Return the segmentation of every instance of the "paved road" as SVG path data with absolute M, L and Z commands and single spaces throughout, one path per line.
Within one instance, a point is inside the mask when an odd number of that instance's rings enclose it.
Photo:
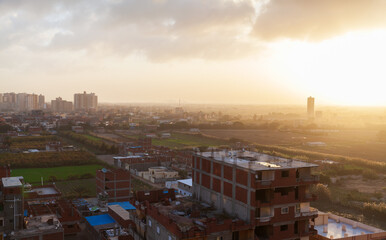
M 97 158 L 102 161 L 107 163 L 108 164 L 112 166 L 114 166 L 114 161 L 113 157 L 115 157 L 118 155 L 97 155 Z

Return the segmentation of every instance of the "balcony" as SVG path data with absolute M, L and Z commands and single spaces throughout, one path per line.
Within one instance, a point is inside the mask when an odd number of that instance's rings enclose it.
M 256 180 L 255 183 L 256 188 L 270 188 L 274 180 L 275 179 L 265 179 L 263 180 Z
M 302 217 L 317 217 L 318 213 L 318 210 L 314 208 L 310 207 L 309 211 L 305 212 L 303 212 L 295 213 L 295 217 L 297 218 Z
M 272 215 L 270 216 L 260 217 L 254 218 L 256 219 L 256 223 L 263 223 L 261 224 L 265 223 L 269 223 L 274 216 Z
M 301 177 L 297 178 L 297 182 L 302 183 L 315 183 L 319 182 L 319 176 L 317 175 L 311 175 L 307 176 L 299 176 Z

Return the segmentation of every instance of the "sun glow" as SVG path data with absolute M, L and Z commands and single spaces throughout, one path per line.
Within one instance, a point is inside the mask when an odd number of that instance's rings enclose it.
M 275 53 L 275 62 L 282 66 L 282 78 L 291 78 L 290 85 L 295 86 L 302 92 L 307 92 L 311 95 L 315 96 L 319 99 L 324 99 L 324 103 L 332 104 L 353 105 L 386 105 L 386 96 L 384 93 L 386 85 L 386 30 L 378 30 L 377 31 L 353 32 L 320 42 L 290 41 L 284 41 L 277 43 L 273 46 Z

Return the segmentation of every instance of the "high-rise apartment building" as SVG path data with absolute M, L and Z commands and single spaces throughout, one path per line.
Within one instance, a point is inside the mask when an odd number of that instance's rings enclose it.
M 310 96 L 309 98 L 308 96 L 307 103 L 307 111 L 308 117 L 309 119 L 313 119 L 314 117 L 314 111 L 315 113 L 314 104 L 315 100 L 314 98 Z
M 73 103 L 69 101 L 64 100 L 60 97 L 53 100 L 51 102 L 51 110 L 54 112 L 71 112 L 73 109 Z
M 45 109 L 45 96 L 41 94 L 38 96 L 38 109 L 43 110 L 41 109 Z
M 193 185 L 193 193 L 195 198 L 229 214 L 249 223 L 254 229 L 255 236 L 259 239 L 307 239 L 316 232 L 309 222 L 318 216 L 318 211 L 310 207 L 310 202 L 316 200 L 316 196 L 310 193 L 310 186 L 318 182 L 318 177 L 311 174 L 311 169 L 318 165 L 289 159 L 285 159 L 254 152 L 220 151 L 222 152 L 206 152 L 193 155 L 193 167 L 192 171 Z
M 92 110 L 92 109 L 96 110 L 97 109 L 98 101 L 98 97 L 94 94 L 96 93 L 90 93 L 88 94 L 84 91 L 85 92 L 81 93 L 74 94 L 74 109 L 77 110 Z
M 36 94 L 28 94 L 26 98 L 26 109 L 29 110 L 35 110 L 39 109 L 39 96 Z
M 17 107 L 19 111 L 24 111 L 26 110 L 27 96 L 29 94 L 23 93 L 18 93 L 16 97 Z

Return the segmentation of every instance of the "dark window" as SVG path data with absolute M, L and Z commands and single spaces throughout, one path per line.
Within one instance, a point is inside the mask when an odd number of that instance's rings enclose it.
M 280 231 L 287 231 L 288 229 L 288 225 L 281 225 L 280 227 Z
M 239 232 L 233 232 L 232 235 L 232 240 L 239 240 Z
M 282 171 L 281 173 L 281 177 L 289 177 L 289 171 Z

